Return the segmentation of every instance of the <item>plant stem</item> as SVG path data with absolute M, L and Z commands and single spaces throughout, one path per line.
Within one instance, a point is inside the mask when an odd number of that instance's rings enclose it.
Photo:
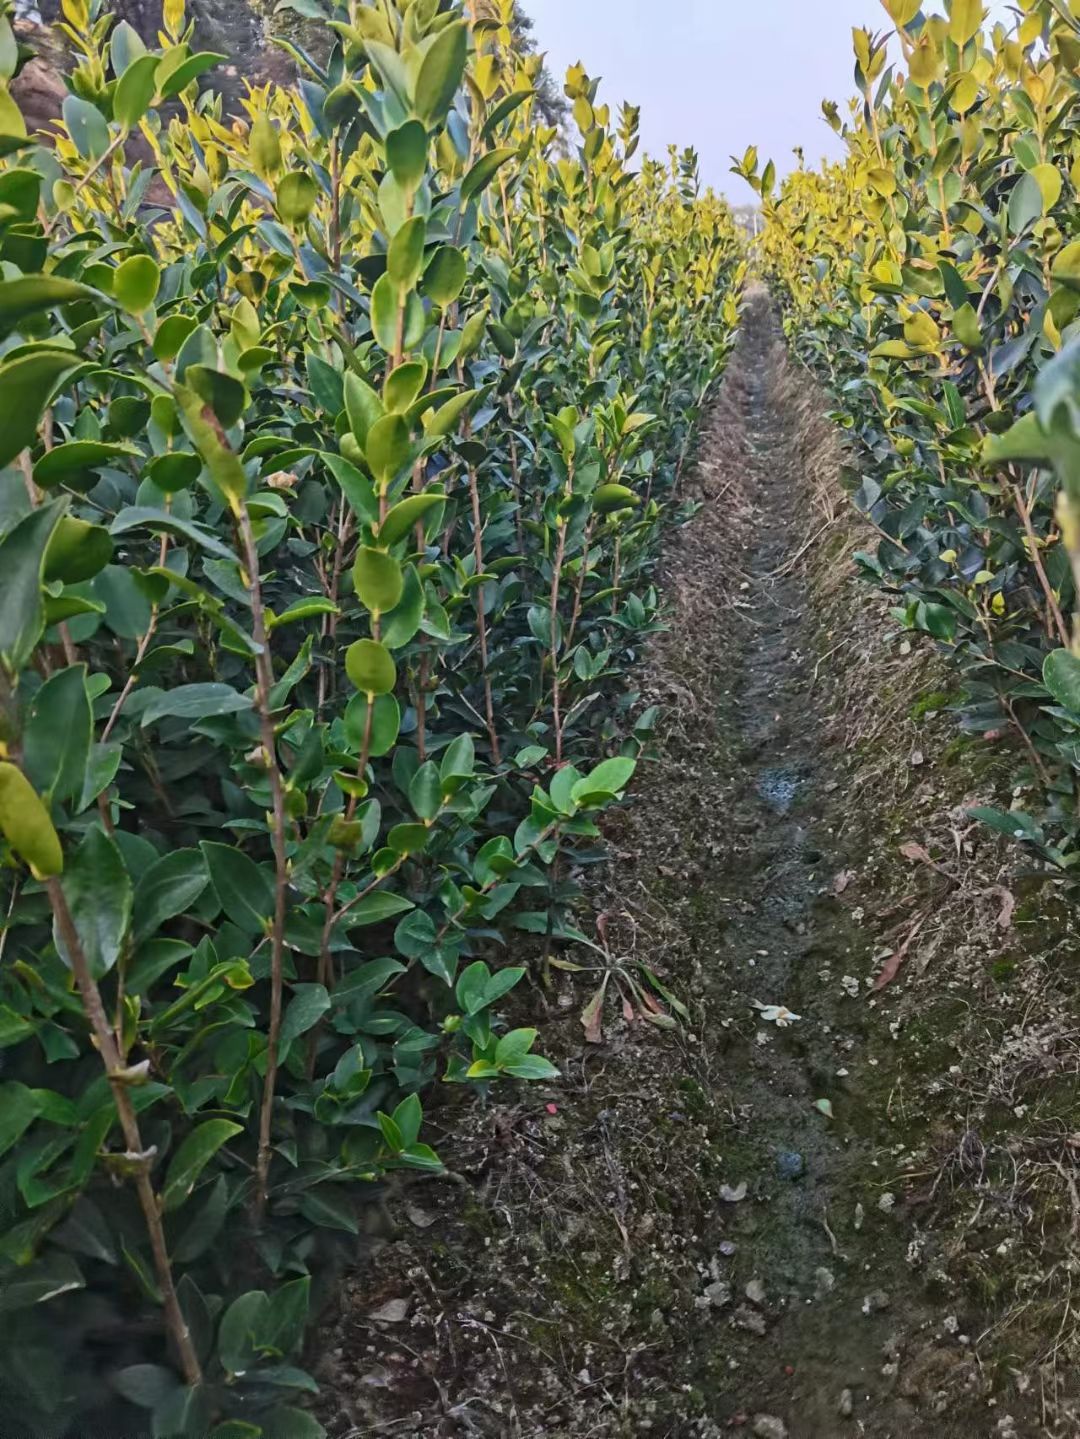
M 54 877 L 47 880 L 47 892 L 58 930 L 68 953 L 86 1016 L 91 1026 L 113 1095 L 129 1158 L 137 1166 L 135 1176 L 136 1190 L 146 1225 L 158 1282 L 162 1295 L 167 1328 L 175 1344 L 186 1384 L 193 1387 L 202 1383 L 201 1367 L 188 1326 L 178 1302 L 162 1221 L 160 1202 L 151 1182 L 149 1171 L 152 1155 L 145 1152 L 125 1073 L 125 1065 L 114 1033 L 109 1025 L 99 989 L 91 973 L 89 964 L 59 879 Z
M 261 593 L 257 547 L 246 501 L 238 501 L 237 518 L 252 609 L 253 635 L 259 651 L 255 658 L 256 686 L 256 705 L 271 790 L 275 884 L 275 904 L 271 935 L 271 991 L 264 1085 L 260 1113 L 253 1211 L 256 1227 L 262 1224 L 268 1202 L 273 1110 L 277 1078 L 282 1014 L 284 939 L 288 877 L 284 784 L 276 752 L 276 741 L 271 708 L 273 672 Z
M 558 603 L 562 568 L 565 556 L 566 534 L 566 520 L 559 515 L 556 520 L 558 535 L 555 559 L 553 564 L 550 598 L 550 659 L 552 670 L 553 698 L 553 717 L 556 745 L 556 763 L 561 766 L 563 743 L 559 670 L 558 619 Z

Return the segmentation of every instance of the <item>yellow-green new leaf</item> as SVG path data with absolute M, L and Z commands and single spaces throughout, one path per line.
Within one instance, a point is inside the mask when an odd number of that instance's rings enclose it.
M 11 848 L 30 868 L 34 876 L 39 880 L 60 874 L 63 869 L 63 855 L 59 838 L 46 808 L 20 769 L 11 762 L 0 762 L 0 829 Z

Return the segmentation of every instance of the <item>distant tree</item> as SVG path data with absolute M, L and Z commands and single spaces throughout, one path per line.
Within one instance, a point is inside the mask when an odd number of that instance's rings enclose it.
M 545 64 L 538 76 L 536 106 L 545 123 L 561 130 L 569 118 L 570 107 L 560 85 Z M 519 0 L 514 0 L 513 29 L 517 43 L 524 52 L 530 54 L 537 53 L 538 47 L 534 34 L 535 22 L 522 8 Z

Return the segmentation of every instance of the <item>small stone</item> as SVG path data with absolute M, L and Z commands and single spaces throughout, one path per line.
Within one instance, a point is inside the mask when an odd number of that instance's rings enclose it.
M 747 1299 L 752 1303 L 762 1308 L 767 1303 L 765 1286 L 760 1279 L 753 1279 L 745 1286 L 745 1294 Z
M 715 1281 L 707 1286 L 704 1292 L 704 1297 L 710 1307 L 715 1308 L 723 1308 L 731 1302 L 731 1289 L 729 1285 L 721 1281 Z
M 891 1305 L 891 1298 L 884 1290 L 877 1290 L 866 1296 L 863 1301 L 862 1310 L 863 1314 L 868 1316 L 872 1314 L 886 1311 Z
M 747 1305 L 741 1305 L 735 1312 L 733 1319 L 734 1326 L 762 1338 L 767 1332 L 767 1324 L 763 1315 L 757 1310 Z
M 835 1287 L 836 1281 L 834 1273 L 825 1267 L 820 1267 L 814 1271 L 815 1289 L 816 1297 L 820 1300 L 832 1292 Z
M 793 1181 L 802 1177 L 805 1172 L 805 1160 L 800 1153 L 793 1151 L 783 1151 L 777 1157 L 777 1169 L 781 1177 Z
M 754 1417 L 752 1430 L 752 1434 L 759 1439 L 787 1439 L 788 1431 L 785 1423 L 779 1417 L 763 1414 L 759 1414 Z
M 838 1412 L 841 1417 L 846 1418 L 852 1417 L 854 1409 L 853 1395 L 851 1389 L 843 1389 L 838 1406 Z

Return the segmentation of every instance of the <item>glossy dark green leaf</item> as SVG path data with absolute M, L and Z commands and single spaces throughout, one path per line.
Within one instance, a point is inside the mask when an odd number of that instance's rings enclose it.
M 85 664 L 77 664 L 55 672 L 38 690 L 30 705 L 23 736 L 24 767 L 35 788 L 43 795 L 62 802 L 82 795 L 89 757 L 92 731 L 92 713 L 86 685 L 87 671 Z
M 136 945 L 154 935 L 167 920 L 182 914 L 194 904 L 208 884 L 209 878 L 203 853 L 195 849 L 180 849 L 164 855 L 149 866 L 139 878 L 135 888 L 133 906 L 133 935 Z
M 0 662 L 10 673 L 17 673 L 27 661 L 44 629 L 44 607 L 42 595 L 42 583 L 47 547 L 66 507 L 66 501 L 61 500 L 40 507 L 24 517 L 0 538 Z
M 64 379 L 80 365 L 80 358 L 68 350 L 41 348 L 23 353 L 10 360 L 0 361 L 0 468 L 6 466 L 24 449 L 33 445 L 37 437 L 37 430 L 42 414 Z
M 94 978 L 101 978 L 113 968 L 120 956 L 131 916 L 133 892 L 131 881 L 116 842 L 99 827 L 93 826 L 68 860 L 61 881 L 64 894 L 82 949 Z M 62 960 L 71 968 L 72 961 L 64 937 L 58 925 L 54 925 L 53 941 Z
M 267 871 L 238 849 L 215 842 L 203 841 L 201 845 L 213 887 L 229 919 L 245 933 L 255 935 L 265 932 L 272 920 L 274 909 L 274 889 L 272 877 Z
M 181 1206 L 189 1196 L 206 1166 L 221 1147 L 234 1137 L 243 1132 L 243 1126 L 230 1120 L 218 1118 L 206 1121 L 195 1128 L 184 1140 L 171 1158 L 161 1193 L 161 1201 L 166 1212 Z

